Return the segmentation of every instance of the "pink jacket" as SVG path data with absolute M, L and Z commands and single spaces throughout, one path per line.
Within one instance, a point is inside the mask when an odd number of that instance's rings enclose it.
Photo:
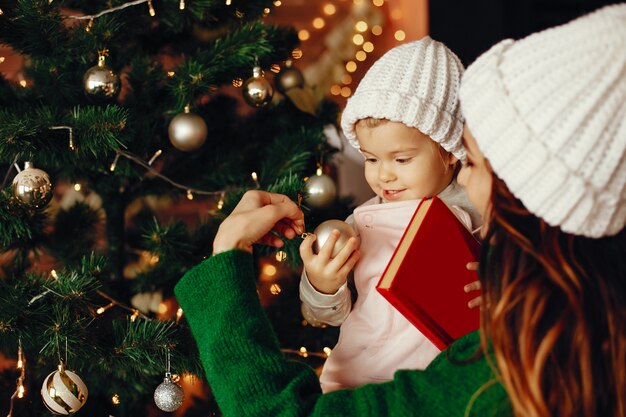
M 354 225 L 360 237 L 361 258 L 354 271 L 354 279 L 358 298 L 350 310 L 350 292 L 345 286 L 335 295 L 323 295 L 314 290 L 304 274 L 301 285 L 301 297 L 303 301 L 303 309 L 311 307 L 315 318 L 334 325 L 333 320 L 343 321 L 338 342 L 325 364 L 320 379 L 323 391 L 328 392 L 343 388 L 352 388 L 369 383 L 378 383 L 390 380 L 398 369 L 424 369 L 440 351 L 376 291 L 375 287 L 379 280 L 419 202 L 415 200 L 378 204 L 375 197 L 354 210 Z M 472 223 L 467 213 L 457 207 L 452 208 L 469 227 Z M 311 302 L 322 299 L 322 303 Z

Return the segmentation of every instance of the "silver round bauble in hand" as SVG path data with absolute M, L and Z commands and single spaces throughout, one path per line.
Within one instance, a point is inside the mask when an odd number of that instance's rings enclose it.
M 325 221 L 318 225 L 313 232 L 316 236 L 316 240 L 313 244 L 314 253 L 318 253 L 327 241 L 333 230 L 337 230 L 341 233 L 333 248 L 331 257 L 335 257 L 346 244 L 350 237 L 356 237 L 357 235 L 353 227 L 344 221 L 334 219 Z
M 48 175 L 45 171 L 35 168 L 31 162 L 25 162 L 25 169 L 18 173 L 14 178 L 12 184 L 12 191 L 14 196 L 19 203 L 24 206 L 33 209 L 41 208 L 47 205 L 53 196 L 52 188 L 52 184 Z
M 167 373 L 166 372 L 164 380 L 156 389 L 154 393 L 154 399 L 157 406 L 160 410 L 167 412 L 172 412 L 177 410 L 182 405 L 184 398 L 184 392 L 181 386 L 172 381 L 171 374 Z
M 181 151 L 187 152 L 199 149 L 204 143 L 207 137 L 207 126 L 203 118 L 189 111 L 189 107 L 187 106 L 184 113 L 177 114 L 171 121 L 168 128 L 168 133 L 170 141 L 175 148 Z
M 115 98 L 120 92 L 121 86 L 119 77 L 108 67 L 106 65 L 104 56 L 100 54 L 98 64 L 92 67 L 86 71 L 83 77 L 83 85 L 86 95 L 91 98 L 98 100 L 109 100 Z
M 275 83 L 276 87 L 280 92 L 284 94 L 292 88 L 303 88 L 305 84 L 304 78 L 301 72 L 296 68 L 291 66 L 291 61 L 287 61 L 284 69 L 279 72 L 275 77 Z
M 305 184 L 306 195 L 305 200 L 305 204 L 312 209 L 325 209 L 332 205 L 335 200 L 337 191 L 336 190 L 336 186 L 332 178 L 324 174 L 319 174 L 309 177 Z
M 45 406 L 47 407 L 49 411 L 57 415 L 68 415 L 76 412 L 86 403 L 88 396 L 88 389 L 80 377 L 73 372 L 65 370 L 63 363 L 59 363 L 58 370 L 49 374 L 44 381 L 40 393 Z
M 245 82 L 242 87 L 243 91 L 243 97 L 248 104 L 254 107 L 261 107 L 266 105 L 271 102 L 274 91 L 272 86 L 264 77 L 260 66 L 255 66 L 253 69 L 253 76 L 247 80 Z

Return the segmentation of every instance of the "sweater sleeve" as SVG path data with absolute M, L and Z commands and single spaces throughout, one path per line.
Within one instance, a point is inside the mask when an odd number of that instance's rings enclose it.
M 483 359 L 467 364 L 454 364 L 446 358 L 434 361 L 426 371 L 399 371 L 392 382 L 365 386 L 352 390 L 342 390 L 322 395 L 316 373 L 305 364 L 284 359 L 275 336 L 259 302 L 254 281 L 252 257 L 249 253 L 234 250 L 213 256 L 189 271 L 176 286 L 175 292 L 196 341 L 209 384 L 224 417 L 313 416 L 325 417 L 410 415 L 435 417 L 440 416 L 463 416 L 469 402 L 477 403 L 468 415 L 509 416 L 503 413 L 494 413 L 494 399 L 500 404 L 503 398 L 502 390 L 485 389 L 478 401 L 470 401 L 473 395 L 494 377 Z M 462 343 L 475 345 L 475 337 Z
M 335 294 L 325 294 L 316 290 L 309 281 L 305 271 L 303 271 L 299 287 L 300 294 L 300 298 L 302 302 L 302 312 L 305 319 L 311 323 L 319 322 L 328 324 L 332 326 L 340 326 L 350 313 L 352 305 L 351 298 L 351 294 L 347 282 L 340 287 Z

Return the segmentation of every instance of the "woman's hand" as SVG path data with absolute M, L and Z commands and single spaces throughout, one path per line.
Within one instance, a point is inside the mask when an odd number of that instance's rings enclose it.
M 290 200 L 287 196 L 258 190 L 247 191 L 231 214 L 221 223 L 213 244 L 213 255 L 233 249 L 239 249 L 251 252 L 253 243 L 261 243 L 281 248 L 283 241 L 271 232 L 275 232 L 289 239 L 304 232 L 304 216 L 297 204 Z
M 464 291 L 467 293 L 474 291 L 478 291 L 481 290 L 481 284 L 478 280 L 464 286 Z M 479 307 L 482 302 L 482 298 L 479 294 L 479 296 L 473 299 L 468 302 L 468 307 L 471 308 Z M 479 262 L 470 262 L 466 266 L 467 270 L 478 271 Z

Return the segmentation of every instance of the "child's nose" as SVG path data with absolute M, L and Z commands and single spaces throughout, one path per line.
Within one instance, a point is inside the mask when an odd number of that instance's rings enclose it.
M 379 179 L 384 182 L 387 182 L 395 179 L 395 175 L 394 175 L 393 171 L 389 165 L 384 163 L 381 163 L 379 169 Z

